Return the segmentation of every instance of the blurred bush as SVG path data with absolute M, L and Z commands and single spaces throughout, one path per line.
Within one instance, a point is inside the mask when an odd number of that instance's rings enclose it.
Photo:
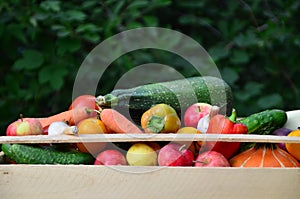
M 101 1 L 97 0 L 73 1 L 48 0 L 44 1 L 29 1 L 14 0 L 0 2 L 0 38 L 1 70 L 0 77 L 1 85 L 0 89 L 1 97 L 0 106 L 1 114 L 0 127 L 3 135 L 7 124 L 23 113 L 25 117 L 41 117 L 50 115 L 67 109 L 72 100 L 72 90 L 77 71 L 86 56 L 97 44 L 115 34 L 132 28 L 153 26 L 169 28 L 184 33 L 199 42 L 209 53 L 221 72 L 222 76 L 230 85 L 234 92 L 235 106 L 240 116 L 245 115 L 269 108 L 281 108 L 287 110 L 297 109 L 300 105 L 299 84 L 297 77 L 300 73 L 299 63 L 300 37 L 299 30 L 300 24 L 299 1 L 293 1 L 275 0 L 271 1 L 259 0 L 255 1 L 231 0 L 212 1 L 208 0 L 201 1 L 137 0 L 124 1 L 114 0 Z M 104 93 L 111 91 L 118 77 L 135 66 L 144 63 L 157 62 L 173 66 L 186 76 L 198 75 L 194 71 L 185 66 L 186 62 L 179 57 L 170 53 L 152 49 L 133 52 L 121 57 L 114 62 L 101 81 L 105 82 L 99 92 Z

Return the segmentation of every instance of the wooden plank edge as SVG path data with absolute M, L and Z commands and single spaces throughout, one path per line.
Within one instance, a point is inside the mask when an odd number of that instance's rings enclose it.
M 31 144 L 36 143 L 63 143 L 94 142 L 127 142 L 150 141 L 211 141 L 234 142 L 247 142 L 270 143 L 300 143 L 300 137 L 279 136 L 271 135 L 264 135 L 242 134 L 176 134 L 173 133 L 169 134 L 87 134 L 78 136 L 68 135 L 63 135 L 51 136 L 45 135 L 23 136 L 0 136 L 0 143 L 27 143 Z
M 211 170 L 223 170 L 225 171 L 229 169 L 234 170 L 285 170 L 287 169 L 300 171 L 300 167 L 230 167 L 232 166 L 226 167 L 206 167 L 184 166 L 157 166 L 159 165 L 153 166 L 143 166 L 121 165 L 96 165 L 74 164 L 66 164 L 68 165 L 60 164 L 2 164 L 0 167 L 1 169 L 5 169 L 5 168 L 9 169 L 18 168 L 22 169 L 23 168 L 47 168 L 45 167 L 54 168 L 72 168 L 76 169 L 81 167 L 82 168 L 94 168 L 96 167 L 100 169 L 102 168 L 109 169 L 114 169 L 117 171 L 122 171 L 122 168 L 129 169 L 129 171 L 145 171 L 161 169 L 168 169 L 179 170 L 192 169 L 196 170 L 199 169 L 204 170 L 202 169 Z

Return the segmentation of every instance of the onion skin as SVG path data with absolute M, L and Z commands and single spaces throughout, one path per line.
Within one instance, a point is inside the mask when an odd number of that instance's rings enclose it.
M 287 128 L 283 128 L 285 127 L 277 129 L 271 134 L 275 135 L 280 136 L 287 136 L 292 130 Z M 277 146 L 282 149 L 286 151 L 287 151 L 285 144 L 286 143 L 278 143 Z

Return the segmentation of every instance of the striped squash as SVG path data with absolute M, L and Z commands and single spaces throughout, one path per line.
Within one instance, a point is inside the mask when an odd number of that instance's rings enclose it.
M 229 160 L 232 167 L 300 167 L 300 164 L 292 155 L 273 144 L 256 144 L 256 145 L 249 149 L 238 154 Z

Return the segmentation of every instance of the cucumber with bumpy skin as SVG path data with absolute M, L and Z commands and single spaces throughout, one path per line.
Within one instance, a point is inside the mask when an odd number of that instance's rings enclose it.
M 287 120 L 287 115 L 285 111 L 278 109 L 270 109 L 272 110 L 267 110 L 256 113 L 253 114 L 239 120 L 239 122 L 245 124 L 248 128 L 248 134 L 253 134 L 268 135 L 270 134 L 275 130 L 279 128 L 283 127 Z
M 54 148 L 43 148 L 35 146 L 19 144 L 2 144 L 2 150 L 8 158 L 14 161 L 19 164 L 92 164 L 94 161 L 94 157 L 88 153 L 84 153 L 77 151 L 59 151 Z
M 128 89 L 117 89 L 108 94 L 101 96 L 101 95 L 96 98 L 96 103 L 102 108 L 110 107 L 121 110 L 126 113 L 126 111 L 130 113 L 132 120 L 139 121 L 142 114 L 154 105 L 162 103 L 172 106 L 180 116 L 182 112 L 186 110 L 186 108 L 194 103 L 201 102 L 221 107 L 220 113 L 221 112 L 230 116 L 232 110 L 233 98 L 232 92 L 230 86 L 223 80 L 215 77 L 207 76 L 202 77 L 193 77 L 182 79 L 164 82 L 143 85 Z

